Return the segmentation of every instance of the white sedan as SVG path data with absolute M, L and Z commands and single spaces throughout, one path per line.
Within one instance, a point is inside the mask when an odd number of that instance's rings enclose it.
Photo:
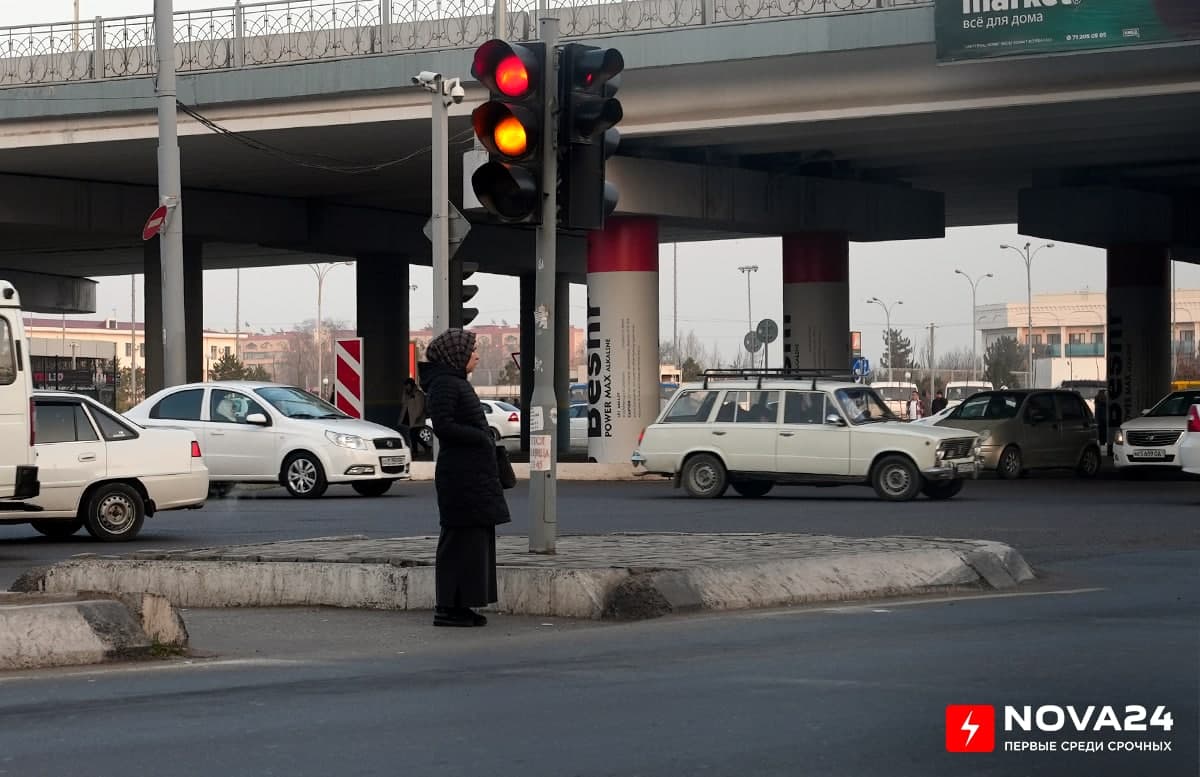
M 1112 447 L 1114 464 L 1118 470 L 1126 473 L 1147 467 L 1176 468 L 1181 467 L 1179 442 L 1188 424 L 1189 408 L 1200 402 L 1200 391 L 1186 390 L 1171 392 L 1152 408 L 1143 411 L 1141 416 L 1126 420 L 1114 433 Z
M 507 446 L 519 443 L 521 430 L 521 417 L 519 408 L 507 402 L 495 400 L 480 400 L 481 406 L 493 440 L 498 445 L 503 445 Z M 423 445 L 431 446 L 435 435 L 432 431 L 432 418 L 426 418 L 425 425 L 429 431 L 421 437 L 420 441 Z
M 68 392 L 34 392 L 36 442 L 41 490 L 39 496 L 29 502 L 37 512 L 0 512 L 0 523 L 29 523 L 40 533 L 57 539 L 72 535 L 84 526 L 94 538 L 105 541 L 127 541 L 136 538 L 146 517 L 165 510 L 202 507 L 208 495 L 209 475 L 196 436 L 187 430 L 141 428 L 87 397 Z
M 221 381 L 179 385 L 156 393 L 126 413 L 132 420 L 149 427 L 181 427 L 191 431 L 202 441 L 216 494 L 224 493 L 237 483 L 283 484 L 294 497 L 320 497 L 331 484 L 349 484 L 363 496 L 381 496 L 395 480 L 411 478 L 409 448 L 403 438 L 392 428 L 352 418 L 309 392 L 283 384 L 246 381 Z
M 1190 406 L 1187 417 L 1186 426 L 1179 444 L 1179 454 L 1180 464 L 1184 472 L 1194 475 L 1200 475 L 1200 404 Z

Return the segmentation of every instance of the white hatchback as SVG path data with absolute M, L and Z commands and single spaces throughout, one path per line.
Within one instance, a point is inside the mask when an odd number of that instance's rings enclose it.
M 209 474 L 194 433 L 177 429 L 148 429 L 137 426 L 92 399 L 72 392 L 34 392 L 34 408 L 41 489 L 39 496 L 28 502 L 37 512 L 0 512 L 0 523 L 30 523 L 39 533 L 56 538 L 71 536 L 83 526 L 94 537 L 103 541 L 130 541 L 138 535 L 145 518 L 161 511 L 202 507 L 209 491 Z
M 158 392 L 127 412 L 127 417 L 149 427 L 183 427 L 195 433 L 203 445 L 215 493 L 222 494 L 238 483 L 281 483 L 295 497 L 320 497 L 330 484 L 349 484 L 363 496 L 381 496 L 395 480 L 410 478 L 410 451 L 402 436 L 388 427 L 352 418 L 309 392 L 283 384 L 246 381 L 222 381 L 177 386 Z

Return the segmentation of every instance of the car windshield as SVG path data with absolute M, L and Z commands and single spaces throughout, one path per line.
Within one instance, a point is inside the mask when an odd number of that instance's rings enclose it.
M 867 387 L 838 389 L 835 393 L 840 405 L 852 424 L 870 423 L 899 420 L 884 403 L 873 389 Z
M 1025 395 L 1017 392 L 988 392 L 975 395 L 956 407 L 949 417 L 959 420 L 1002 420 L 1016 417 Z
M 1187 417 L 1190 406 L 1194 404 L 1200 404 L 1200 391 L 1183 391 L 1171 393 L 1146 414 L 1149 417 Z
M 255 392 L 273 407 L 288 418 L 301 419 L 332 419 L 349 418 L 349 416 L 313 394 L 294 387 L 273 386 L 255 389 Z
M 992 388 L 990 385 L 965 385 L 961 386 L 948 386 L 945 393 L 945 398 L 950 401 L 961 401 L 980 391 L 986 391 Z

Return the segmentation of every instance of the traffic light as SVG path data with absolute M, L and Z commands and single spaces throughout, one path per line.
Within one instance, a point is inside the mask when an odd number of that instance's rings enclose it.
M 542 80 L 546 63 L 544 43 L 511 44 L 493 38 L 476 49 L 471 72 L 489 91 L 491 99 L 474 110 L 472 120 L 475 134 L 489 153 L 489 160 L 472 174 L 472 187 L 479 202 L 492 214 L 507 222 L 540 222 L 541 212 L 542 152 L 545 139 L 544 124 L 545 98 Z
M 619 86 L 619 75 L 624 67 L 623 55 L 617 50 L 572 43 L 562 46 L 559 75 L 559 144 L 560 158 L 558 199 L 562 227 L 577 229 L 601 229 L 605 218 L 615 209 L 618 197 L 616 187 L 605 181 L 605 161 L 615 152 L 621 136 L 614 127 L 623 117 L 622 106 L 615 96 Z
M 468 326 L 478 315 L 479 309 L 465 306 L 477 293 L 479 289 L 478 285 L 465 283 L 478 269 L 477 263 L 458 260 L 452 258 L 449 267 L 449 279 L 450 283 L 449 296 L 451 303 L 449 313 L 449 326 L 460 328 Z

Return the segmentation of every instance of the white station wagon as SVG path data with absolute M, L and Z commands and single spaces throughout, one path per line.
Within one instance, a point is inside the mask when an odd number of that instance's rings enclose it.
M 718 498 L 731 486 L 741 496 L 758 497 L 767 494 L 774 485 L 871 485 L 884 500 L 907 501 L 922 493 L 933 499 L 947 499 L 960 493 L 965 477 L 977 478 L 980 439 L 974 432 L 902 423 L 868 385 L 820 379 L 793 371 L 707 371 L 703 383 L 683 385 L 656 422 L 644 431 L 631 461 L 638 472 L 672 477 L 691 497 Z

